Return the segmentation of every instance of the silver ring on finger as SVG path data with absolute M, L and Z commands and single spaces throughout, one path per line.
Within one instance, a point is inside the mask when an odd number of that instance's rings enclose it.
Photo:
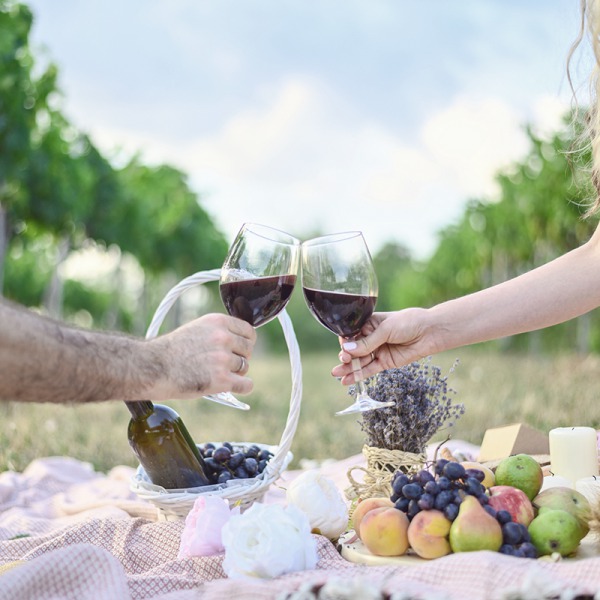
M 376 360 L 376 356 L 375 356 L 374 352 L 370 352 L 371 362 L 374 362 Z
M 240 373 L 246 370 L 247 365 L 247 361 L 245 357 L 241 356 L 238 357 L 241 359 L 239 368 L 235 371 L 233 372 L 237 373 Z

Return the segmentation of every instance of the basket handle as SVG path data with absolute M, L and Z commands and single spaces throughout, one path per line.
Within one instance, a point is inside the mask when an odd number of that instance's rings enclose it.
M 267 477 L 273 473 L 278 472 L 290 449 L 296 430 L 299 418 L 302 393 L 302 370 L 300 352 L 292 323 L 287 311 L 283 309 L 277 317 L 282 327 L 289 353 L 292 377 L 292 387 L 290 401 L 290 407 L 286 423 L 279 445 L 273 457 L 269 460 L 265 469 Z M 181 295 L 187 290 L 197 285 L 220 279 L 221 268 L 198 272 L 183 279 L 168 292 L 160 303 L 156 310 L 146 333 L 146 340 L 156 337 L 167 313 Z

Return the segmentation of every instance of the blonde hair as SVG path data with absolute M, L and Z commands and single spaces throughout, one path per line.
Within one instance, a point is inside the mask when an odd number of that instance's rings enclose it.
M 583 216 L 588 217 L 600 212 L 600 81 L 600 0 L 580 0 L 581 13 L 580 30 L 577 38 L 569 51 L 567 75 L 575 99 L 576 95 L 571 77 L 570 68 L 575 52 L 587 34 L 595 60 L 590 77 L 590 105 L 586 115 L 586 125 L 584 133 L 592 154 L 591 178 L 595 192 L 595 197 Z

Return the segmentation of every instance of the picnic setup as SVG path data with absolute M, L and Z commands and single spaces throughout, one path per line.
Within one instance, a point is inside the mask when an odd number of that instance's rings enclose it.
M 194 442 L 176 411 L 150 402 L 127 402 L 131 417 L 127 436 L 141 466 L 116 466 L 109 473 L 96 473 L 91 465 L 68 457 L 39 457 L 22 472 L 0 473 L 0 598 L 593 598 L 600 588 L 600 491 L 597 430 L 575 425 L 541 432 L 522 423 L 488 430 L 480 446 L 451 439 L 435 444 L 429 442 L 443 424 L 453 423 L 465 410 L 451 400 L 446 379 L 430 360 L 383 372 L 356 388 L 351 410 L 362 415 L 366 439 L 361 453 L 307 469 L 289 469 L 291 449 L 302 406 L 302 359 L 285 301 L 273 302 L 277 294 L 264 292 L 270 278 L 285 285 L 295 275 L 300 244 L 256 225 L 244 224 L 221 270 L 203 271 L 184 279 L 162 299 L 146 336 L 156 336 L 168 311 L 188 288 L 219 279 L 222 285 L 237 284 L 224 303 L 230 310 L 248 311 L 245 318 L 278 318 L 288 349 L 292 376 L 289 411 L 279 445 L 266 445 L 259 440 Z M 313 264 L 303 252 L 302 282 L 327 294 L 327 282 L 317 283 L 320 265 L 361 263 L 368 253 L 336 248 L 356 241 L 355 234 L 314 242 L 320 259 Z M 334 302 L 335 310 L 321 308 L 320 319 L 339 333 L 350 317 L 342 316 L 348 303 Z M 208 399 L 241 410 L 249 408 L 228 392 Z M 281 261 L 264 260 L 275 238 Z M 358 323 L 356 300 L 345 313 Z M 358 282 L 372 282 L 366 270 Z
M 0 0 L 0 600 L 600 600 L 600 0 L 477 3 L 359 2 L 103 2 Z

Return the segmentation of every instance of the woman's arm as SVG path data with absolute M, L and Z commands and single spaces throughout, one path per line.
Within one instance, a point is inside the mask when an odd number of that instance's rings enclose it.
M 369 376 L 381 370 L 400 366 L 428 355 L 466 345 L 547 327 L 573 318 L 600 306 L 600 228 L 597 228 L 591 239 L 584 245 L 548 263 L 518 277 L 481 291 L 445 302 L 428 309 L 413 308 L 391 313 L 375 313 L 363 329 L 364 336 L 354 347 L 345 342 L 339 359 L 343 362 L 331 371 L 334 376 L 341 377 L 344 384 L 353 383 L 352 370 L 349 363 L 352 357 L 362 357 L 364 375 Z

